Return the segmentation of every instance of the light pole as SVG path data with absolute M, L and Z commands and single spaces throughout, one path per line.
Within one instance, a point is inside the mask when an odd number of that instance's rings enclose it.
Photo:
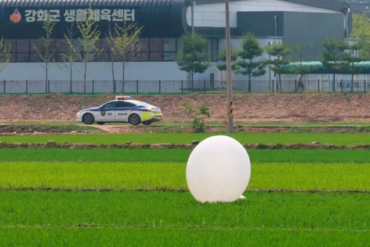
M 232 86 L 231 65 L 231 52 L 230 37 L 230 33 L 229 12 L 229 0 L 225 0 L 225 18 L 226 24 L 225 28 L 226 40 L 226 69 L 227 91 L 227 99 L 228 103 L 227 107 L 228 121 L 228 130 L 229 134 L 234 132 L 233 119 L 233 107 Z

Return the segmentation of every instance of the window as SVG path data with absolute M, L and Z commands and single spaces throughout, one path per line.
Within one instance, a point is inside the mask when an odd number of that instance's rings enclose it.
M 149 51 L 149 43 L 148 39 L 140 39 L 140 43 L 139 41 L 140 46 L 140 50 L 141 52 L 145 52 Z
M 43 52 L 42 41 L 43 40 L 37 39 L 33 39 L 30 41 L 31 47 L 31 52 L 35 52 L 35 53 L 39 52 L 41 53 Z
M 176 50 L 176 39 L 174 38 L 167 38 L 163 39 L 163 51 L 168 52 L 175 52 Z
M 17 52 L 29 52 L 29 40 L 27 39 L 21 39 L 17 40 Z
M 106 52 L 102 52 L 104 53 L 101 53 L 97 55 L 97 59 L 95 60 L 100 61 L 109 61 L 109 54 Z
M 10 51 L 13 52 L 11 53 L 16 52 L 16 40 L 5 40 L 5 43 L 9 45 L 10 45 Z
M 106 40 L 104 39 L 100 39 L 97 43 L 97 48 L 100 50 L 102 50 L 102 52 L 108 52 L 109 50 L 109 46 Z
M 175 61 L 176 55 L 176 53 L 174 52 L 165 52 L 164 55 L 164 59 L 162 60 L 167 61 Z
M 156 51 L 154 52 L 159 52 L 163 51 L 163 48 L 162 39 L 156 38 L 151 38 L 150 41 L 150 51 L 152 52 Z
M 115 108 L 116 106 L 116 102 L 110 102 L 106 104 L 101 108 L 105 109 L 110 108 Z
M 161 61 L 163 60 L 162 56 L 162 52 L 151 52 L 150 55 L 150 61 Z
M 137 106 L 135 104 L 127 102 L 121 101 L 122 102 L 117 102 L 116 108 L 117 107 L 132 107 Z
M 29 55 L 30 55 L 29 53 L 17 53 L 17 62 L 29 62 L 30 58 L 29 60 L 30 57 Z

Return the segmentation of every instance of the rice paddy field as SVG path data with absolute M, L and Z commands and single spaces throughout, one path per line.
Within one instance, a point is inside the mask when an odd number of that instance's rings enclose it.
M 285 149 L 255 149 L 247 150 L 252 163 L 251 180 L 244 194 L 246 198 L 232 203 L 202 204 L 196 201 L 188 190 L 185 175 L 186 163 L 192 149 L 132 149 L 114 148 L 110 149 L 26 148 L 0 148 L 0 246 L 187 246 L 368 246 L 370 242 L 370 153 L 369 149 L 351 150 L 305 149 L 301 150 Z M 79 143 L 125 143 L 129 141 L 137 143 L 189 143 L 194 140 L 203 140 L 212 134 L 107 134 L 14 136 L 0 136 L 0 142 L 44 143 L 48 141 Z M 310 143 L 314 141 L 330 144 L 353 145 L 370 143 L 370 134 L 329 134 L 297 133 L 261 134 L 236 133 L 231 136 L 243 143 Z

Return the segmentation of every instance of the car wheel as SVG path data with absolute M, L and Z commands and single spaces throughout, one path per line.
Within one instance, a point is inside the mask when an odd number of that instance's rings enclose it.
M 104 122 L 97 122 L 98 125 L 104 125 L 106 123 Z
M 83 122 L 86 124 L 93 124 L 95 121 L 94 116 L 92 114 L 88 113 L 86 113 L 83 117 Z
M 153 122 L 149 121 L 144 121 L 143 124 L 145 125 L 149 125 Z
M 134 114 L 132 114 L 129 118 L 129 123 L 133 125 L 137 125 L 140 124 L 141 120 L 139 116 L 140 115 Z

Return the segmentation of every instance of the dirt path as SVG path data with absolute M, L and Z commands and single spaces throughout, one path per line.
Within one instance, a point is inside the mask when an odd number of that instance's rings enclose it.
M 370 117 L 370 95 L 321 94 L 303 94 L 299 95 L 279 94 L 238 94 L 234 96 L 234 120 L 240 122 L 368 122 Z M 4 122 L 33 121 L 39 121 L 43 122 L 54 121 L 75 121 L 77 112 L 82 109 L 99 105 L 114 98 L 114 95 L 101 95 L 97 96 L 87 95 L 61 95 L 52 94 L 48 95 L 0 95 L 0 121 Z M 161 108 L 164 115 L 164 121 L 169 122 L 178 122 L 189 121 L 189 116 L 183 112 L 182 102 L 186 101 L 196 106 L 204 104 L 210 106 L 211 116 L 207 121 L 225 122 L 225 115 L 227 102 L 226 95 L 164 95 L 160 96 L 146 95 L 133 95 L 134 99 L 141 100 L 157 106 Z

